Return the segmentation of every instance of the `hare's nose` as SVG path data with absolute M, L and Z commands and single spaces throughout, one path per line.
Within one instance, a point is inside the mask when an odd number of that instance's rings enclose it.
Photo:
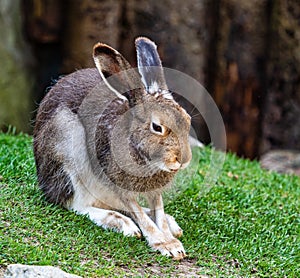
M 181 160 L 180 162 L 182 166 L 181 168 L 186 168 L 189 164 L 191 160 L 192 156 L 192 154 L 191 150 L 190 145 L 187 144 L 182 150 L 181 155 Z
M 175 163 L 179 170 L 180 169 L 184 169 L 189 165 L 190 161 L 188 160 L 189 161 L 184 161 L 178 157 L 176 155 L 175 162 Z

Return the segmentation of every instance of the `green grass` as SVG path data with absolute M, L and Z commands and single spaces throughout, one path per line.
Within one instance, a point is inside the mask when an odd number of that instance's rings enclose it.
M 258 163 L 240 159 L 231 154 L 227 154 L 225 163 L 216 184 L 207 184 L 206 175 L 211 169 L 209 166 L 211 150 L 207 148 L 195 152 L 196 162 L 193 173 L 183 172 L 177 179 L 177 195 L 170 194 L 165 210 L 174 216 L 184 231 L 182 241 L 189 256 L 187 260 L 179 263 L 150 250 L 145 241 L 123 236 L 114 232 L 102 230 L 84 217 L 47 203 L 41 195 L 37 185 L 32 148 L 32 138 L 28 136 L 0 134 L 0 268 L 12 263 L 51 265 L 57 266 L 66 271 L 86 277 L 122 277 L 126 275 L 133 277 L 175 276 L 184 270 L 186 275 L 189 270 L 195 274 L 204 274 L 214 277 L 300 277 L 299 203 L 300 197 L 300 179 L 296 177 L 267 172 L 261 169 Z

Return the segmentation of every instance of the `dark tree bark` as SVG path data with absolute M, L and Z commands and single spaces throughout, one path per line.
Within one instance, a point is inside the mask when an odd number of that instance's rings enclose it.
M 285 1 L 273 0 L 272 21 L 272 27 L 271 32 L 273 37 L 272 42 L 268 47 L 270 53 L 270 57 L 267 70 L 268 76 L 267 81 L 268 91 L 265 109 L 262 111 L 265 115 L 263 123 L 263 138 L 261 148 L 261 152 L 263 153 L 271 149 L 296 149 L 300 150 L 300 8 L 299 1 Z
M 85 0 L 75 1 L 69 0 L 67 6 L 68 6 L 66 16 L 66 28 L 64 36 L 64 51 L 63 72 L 71 72 L 75 69 L 79 69 L 87 67 L 95 67 L 92 58 L 92 49 L 95 43 L 100 42 L 98 41 L 111 45 L 112 47 L 119 48 L 120 28 L 119 24 L 121 16 L 122 1 L 108 0 L 99 1 L 95 0 Z
M 252 158 L 257 156 L 259 151 L 260 111 L 260 103 L 265 93 L 264 87 L 265 51 L 265 44 L 267 16 L 267 0 L 248 1 L 222 0 L 220 3 L 220 8 L 218 36 L 218 40 L 215 40 L 216 45 L 216 66 L 213 78 L 210 79 L 209 87 L 212 88 L 212 92 L 215 100 L 220 109 L 224 119 L 227 132 L 228 149 L 245 156 Z
M 24 33 L 28 41 L 30 42 L 32 51 L 35 57 L 35 66 L 36 82 L 33 93 L 34 99 L 36 103 L 39 103 L 45 94 L 49 86 L 51 86 L 54 80 L 58 79 L 61 72 L 63 31 L 64 29 L 64 20 L 65 2 L 60 0 L 45 0 L 41 1 L 29 0 L 22 0 L 23 22 L 23 27 Z
M 134 0 L 128 0 L 124 8 L 127 14 L 123 17 L 126 22 L 125 29 L 123 29 L 121 50 L 132 62 L 135 61 L 135 53 L 132 44 L 134 40 L 137 36 L 147 36 L 154 40 L 159 45 L 159 49 L 163 62 L 164 66 L 173 68 L 186 73 L 198 80 L 200 82 L 204 82 L 204 69 L 207 46 L 210 31 L 206 29 L 206 7 L 207 1 L 188 0 L 183 3 L 175 0 L 158 1 Z

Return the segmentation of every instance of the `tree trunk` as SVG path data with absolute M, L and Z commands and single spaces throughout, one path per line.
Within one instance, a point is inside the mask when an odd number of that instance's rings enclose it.
M 266 100 L 266 107 L 264 111 L 265 115 L 263 123 L 263 138 L 261 148 L 261 152 L 263 153 L 271 149 L 300 149 L 300 6 L 298 1 L 282 1 L 277 0 L 273 1 L 274 7 L 272 13 L 272 42 L 269 46 L 270 58 L 268 65 L 268 79 L 267 77 L 268 92 Z
M 220 0 L 220 7 L 219 30 L 217 43 L 215 72 L 213 77 L 208 85 L 212 90 L 213 96 L 222 113 L 227 131 L 227 135 L 228 149 L 242 155 L 252 158 L 258 155 L 260 123 L 260 103 L 265 93 L 264 88 L 265 50 L 265 40 L 267 28 L 266 11 L 267 1 L 258 0 L 252 1 Z
M 69 0 L 67 6 L 67 18 L 64 42 L 64 52 L 63 71 L 68 73 L 78 69 L 89 67 L 95 67 L 92 58 L 92 49 L 95 43 L 100 41 L 118 49 L 119 42 L 120 28 L 119 23 L 121 15 L 122 0 L 117 1 L 113 0 L 105 0 L 101 1 L 93 0 L 87 0 L 75 1 Z
M 164 66 L 179 70 L 188 74 L 200 82 L 204 82 L 204 70 L 209 32 L 205 27 L 206 1 L 187 0 L 179 5 L 178 1 L 172 0 L 159 1 L 133 0 L 129 0 L 125 6 L 126 12 L 126 30 L 123 34 L 124 41 L 121 47 L 122 52 L 128 56 L 131 62 L 135 61 L 135 52 L 132 46 L 134 39 L 138 36 L 148 36 L 158 44 L 160 54 L 161 54 Z

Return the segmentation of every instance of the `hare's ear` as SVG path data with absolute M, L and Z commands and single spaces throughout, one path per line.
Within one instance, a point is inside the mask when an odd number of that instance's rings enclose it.
M 135 42 L 137 53 L 138 70 L 142 77 L 142 81 L 148 93 L 162 93 L 164 97 L 168 98 L 172 98 L 171 94 L 166 90 L 168 90 L 165 79 L 161 61 L 159 55 L 157 51 L 157 47 L 154 42 L 153 42 L 147 38 L 143 37 L 138 37 Z
M 138 85 L 136 84 L 140 79 L 137 72 L 134 71 L 129 63 L 118 51 L 111 47 L 105 44 L 97 43 L 93 49 L 93 58 L 96 66 L 103 80 L 109 89 L 115 93 L 119 98 L 128 100 L 127 98 L 119 92 L 129 90 Z M 107 79 L 108 77 L 116 74 L 116 78 L 111 79 Z

